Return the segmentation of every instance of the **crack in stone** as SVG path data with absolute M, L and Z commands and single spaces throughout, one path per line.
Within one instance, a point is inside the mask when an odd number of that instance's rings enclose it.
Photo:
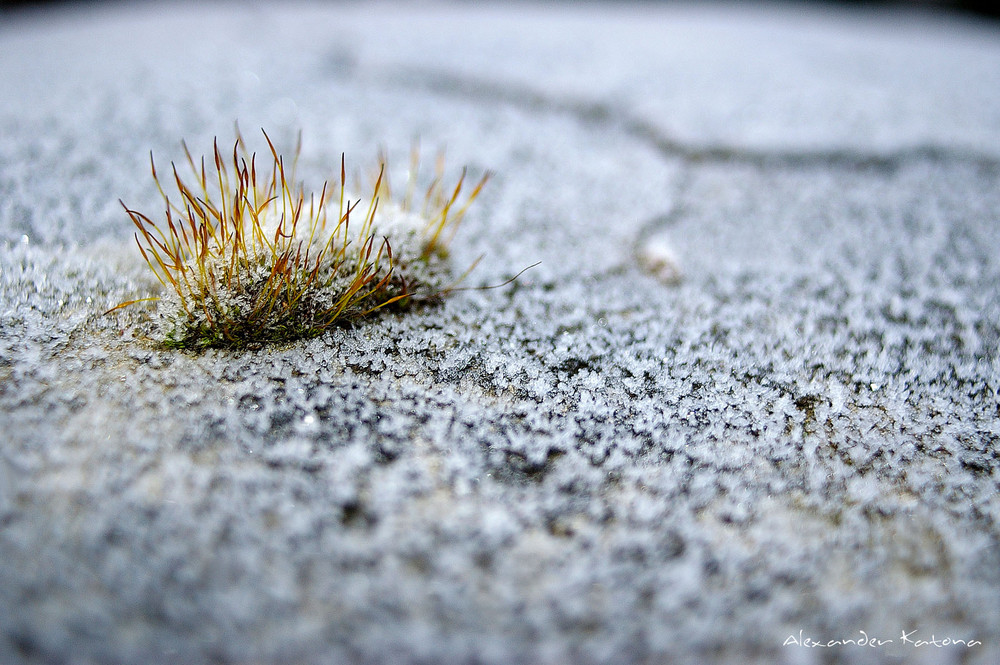
M 618 263 L 603 272 L 606 277 L 637 267 L 657 277 L 643 256 L 657 236 L 678 223 L 686 211 L 683 194 L 693 178 L 693 169 L 700 165 L 721 164 L 747 165 L 761 169 L 774 168 L 867 170 L 889 175 L 910 164 L 921 162 L 968 165 L 1000 175 L 1000 157 L 980 152 L 930 144 L 899 148 L 880 153 L 849 148 L 767 150 L 725 145 L 692 145 L 670 136 L 649 120 L 630 113 L 625 109 L 604 102 L 550 96 L 527 86 L 482 79 L 425 67 L 402 66 L 384 69 L 374 77 L 396 86 L 408 86 L 436 94 L 460 98 L 475 102 L 502 103 L 530 112 L 568 115 L 579 123 L 621 132 L 648 147 L 665 160 L 680 160 L 682 164 L 671 207 L 640 222 L 631 247 L 631 262 Z M 671 265 L 672 277 L 660 280 L 665 284 L 675 285 L 682 280 L 682 263 Z
M 719 145 L 700 146 L 688 144 L 665 133 L 649 120 L 630 114 L 625 110 L 603 102 L 551 97 L 528 87 L 473 78 L 454 73 L 415 67 L 401 67 L 383 73 L 383 78 L 395 85 L 418 87 L 434 93 L 461 97 L 470 100 L 487 101 L 491 104 L 504 103 L 529 111 L 568 114 L 583 123 L 615 128 L 653 148 L 664 157 L 683 160 L 690 164 L 725 163 L 746 164 L 761 167 L 820 167 L 858 170 L 865 169 L 892 172 L 910 163 L 921 161 L 969 164 L 984 169 L 1000 171 L 1000 157 L 980 152 L 930 144 L 899 148 L 881 153 L 863 151 L 849 148 L 788 150 L 763 150 L 746 147 Z

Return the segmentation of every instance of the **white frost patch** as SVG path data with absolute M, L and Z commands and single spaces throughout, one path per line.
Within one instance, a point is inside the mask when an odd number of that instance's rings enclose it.
M 656 237 L 644 243 L 637 251 L 636 258 L 643 269 L 665 284 L 675 284 L 680 282 L 683 276 L 679 261 L 673 248 L 664 237 Z

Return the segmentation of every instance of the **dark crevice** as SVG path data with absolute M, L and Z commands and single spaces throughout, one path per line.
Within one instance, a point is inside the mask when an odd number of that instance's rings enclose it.
M 612 274 L 633 268 L 646 242 L 682 219 L 686 211 L 683 196 L 693 176 L 692 167 L 714 164 L 740 164 L 760 168 L 830 168 L 891 174 L 912 163 L 964 164 L 981 170 L 1000 174 L 1000 157 L 980 152 L 933 145 L 921 145 L 874 153 L 848 148 L 821 150 L 765 150 L 732 146 L 701 146 L 688 144 L 668 135 L 649 120 L 637 117 L 625 110 L 603 102 L 547 96 L 539 91 L 515 83 L 483 80 L 454 73 L 415 67 L 399 67 L 381 73 L 382 78 L 396 86 L 419 88 L 429 92 L 492 105 L 505 104 L 530 112 L 569 115 L 580 123 L 622 133 L 653 149 L 664 159 L 681 161 L 684 165 L 678 178 L 671 208 L 654 215 L 640 225 L 632 244 L 630 265 L 620 264 L 611 267 L 608 273 Z
M 568 114 L 582 123 L 600 125 L 606 128 L 617 129 L 653 148 L 663 156 L 696 164 L 724 163 L 745 164 L 760 167 L 833 168 L 892 172 L 912 162 L 960 163 L 1000 172 L 1000 157 L 976 151 L 933 145 L 918 145 L 877 153 L 869 153 L 850 148 L 809 150 L 764 150 L 747 147 L 691 145 L 669 136 L 649 121 L 602 102 L 550 97 L 529 88 L 508 82 L 497 82 L 471 78 L 454 73 L 407 67 L 385 73 L 385 78 L 393 84 L 422 88 L 434 93 L 481 101 L 492 105 L 503 103 L 529 111 Z
M 689 188 L 694 175 L 692 169 L 686 168 L 681 171 L 673 187 L 672 206 L 667 212 L 657 214 L 640 224 L 638 231 L 632 243 L 631 254 L 633 263 L 638 262 L 639 255 L 643 248 L 654 236 L 675 225 L 683 218 L 687 211 L 684 201 L 684 194 Z
M 503 451 L 500 457 L 491 464 L 493 477 L 499 482 L 516 485 L 524 485 L 543 482 L 546 476 L 553 468 L 557 460 L 565 454 L 562 450 L 553 449 L 548 451 L 544 460 L 531 460 L 523 453 L 516 451 Z

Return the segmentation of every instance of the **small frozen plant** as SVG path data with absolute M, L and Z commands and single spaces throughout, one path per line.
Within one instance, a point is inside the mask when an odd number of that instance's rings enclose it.
M 415 301 L 439 299 L 459 281 L 451 275 L 447 248 L 467 211 L 491 175 L 487 172 L 468 192 L 465 169 L 454 185 L 444 186 L 442 158 L 437 160 L 436 175 L 423 196 L 415 197 L 418 157 L 414 149 L 405 195 L 393 200 L 383 159 L 367 197 L 346 191 L 346 166 L 341 156 L 339 184 L 324 183 L 319 193 L 306 193 L 304 185 L 294 180 L 301 140 L 288 167 L 265 132 L 268 149 L 263 158 L 250 154 L 238 132 L 231 155 L 221 153 L 216 140 L 211 158 L 197 162 L 183 143 L 190 174 L 185 180 L 173 163 L 171 177 L 161 180 L 151 154 L 151 172 L 165 204 L 164 218 L 156 220 L 121 203 L 137 228 L 134 238 L 144 259 L 165 289 L 165 296 L 124 302 L 119 307 L 146 300 L 157 300 L 162 342 L 172 348 L 246 347 L 316 336 L 333 326 L 353 322 L 386 308 L 402 308 Z

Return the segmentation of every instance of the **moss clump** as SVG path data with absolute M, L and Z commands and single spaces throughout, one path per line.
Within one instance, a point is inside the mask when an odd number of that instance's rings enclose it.
M 209 169 L 203 157 L 199 166 L 184 146 L 191 174 L 186 181 L 172 163 L 173 199 L 165 190 L 151 156 L 151 172 L 165 203 L 165 218 L 159 222 L 122 204 L 137 228 L 135 238 L 139 251 L 167 292 L 158 302 L 163 344 L 175 348 L 245 347 L 316 336 L 334 325 L 352 322 L 388 307 L 403 308 L 415 300 L 433 299 L 445 293 L 450 276 L 447 248 L 467 210 L 489 178 L 488 172 L 461 202 L 465 172 L 452 188 L 442 185 L 443 165 L 439 159 L 437 176 L 426 191 L 421 211 L 414 210 L 413 195 L 418 160 L 414 152 L 406 196 L 393 202 L 383 159 L 369 198 L 353 198 L 345 191 L 346 169 L 342 156 L 339 187 L 324 183 L 319 194 L 306 194 L 304 185 L 293 180 L 298 147 L 288 176 L 284 162 L 265 132 L 269 150 L 261 165 L 238 135 L 230 158 L 222 155 L 216 141 Z

